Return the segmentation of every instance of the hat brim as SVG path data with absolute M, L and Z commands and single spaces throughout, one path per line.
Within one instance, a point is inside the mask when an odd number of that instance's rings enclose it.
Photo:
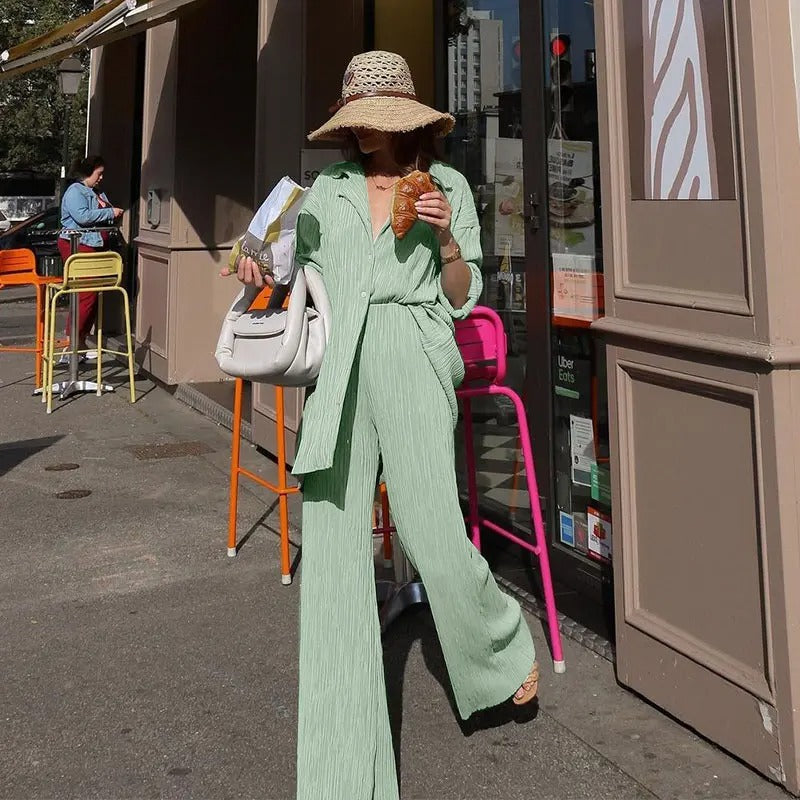
M 448 113 L 440 112 L 413 99 L 398 97 L 368 97 L 352 101 L 342 107 L 324 124 L 307 136 L 310 141 L 321 140 L 342 141 L 350 129 L 361 128 L 391 133 L 409 132 L 427 126 L 434 126 L 436 136 L 443 137 L 450 133 L 455 125 L 455 118 Z

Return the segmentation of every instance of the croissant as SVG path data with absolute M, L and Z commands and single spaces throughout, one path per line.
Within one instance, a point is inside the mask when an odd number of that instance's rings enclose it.
M 395 184 L 391 210 L 391 227 L 397 238 L 402 239 L 408 232 L 417 219 L 416 202 L 422 194 L 435 191 L 436 187 L 433 183 L 429 174 L 418 170 L 414 170 Z

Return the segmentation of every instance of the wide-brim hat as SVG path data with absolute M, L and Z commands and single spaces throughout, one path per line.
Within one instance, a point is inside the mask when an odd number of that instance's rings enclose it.
M 408 64 L 400 55 L 385 51 L 370 51 L 356 56 L 351 60 L 344 74 L 341 97 L 330 110 L 335 112 L 330 120 L 308 135 L 309 140 L 341 140 L 346 138 L 349 130 L 355 128 L 369 129 L 392 133 L 409 132 L 423 127 L 432 126 L 437 136 L 445 136 L 451 131 L 455 123 L 454 117 L 424 104 L 418 100 Z

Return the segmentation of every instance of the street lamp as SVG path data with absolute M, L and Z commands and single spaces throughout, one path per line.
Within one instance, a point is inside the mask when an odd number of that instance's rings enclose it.
M 59 191 L 59 201 L 66 187 L 66 177 L 69 155 L 69 137 L 73 97 L 78 93 L 83 75 L 83 66 L 77 58 L 71 57 L 63 60 L 58 66 L 57 75 L 59 89 L 65 97 L 65 104 L 63 134 L 63 146 L 61 176 Z

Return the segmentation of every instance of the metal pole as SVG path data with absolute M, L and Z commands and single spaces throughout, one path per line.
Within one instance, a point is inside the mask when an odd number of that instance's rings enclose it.
M 65 99 L 65 104 L 63 130 L 62 164 L 57 201 L 60 203 L 66 188 L 66 178 L 69 167 L 70 138 L 71 116 L 73 97 L 70 95 L 64 95 Z
M 78 380 L 79 356 L 78 352 L 79 342 L 79 295 L 74 293 L 70 295 L 70 343 L 69 378 L 70 384 L 75 384 Z M 71 255 L 75 255 L 79 250 L 79 244 L 81 236 L 80 232 L 71 232 L 70 237 L 70 251 Z

